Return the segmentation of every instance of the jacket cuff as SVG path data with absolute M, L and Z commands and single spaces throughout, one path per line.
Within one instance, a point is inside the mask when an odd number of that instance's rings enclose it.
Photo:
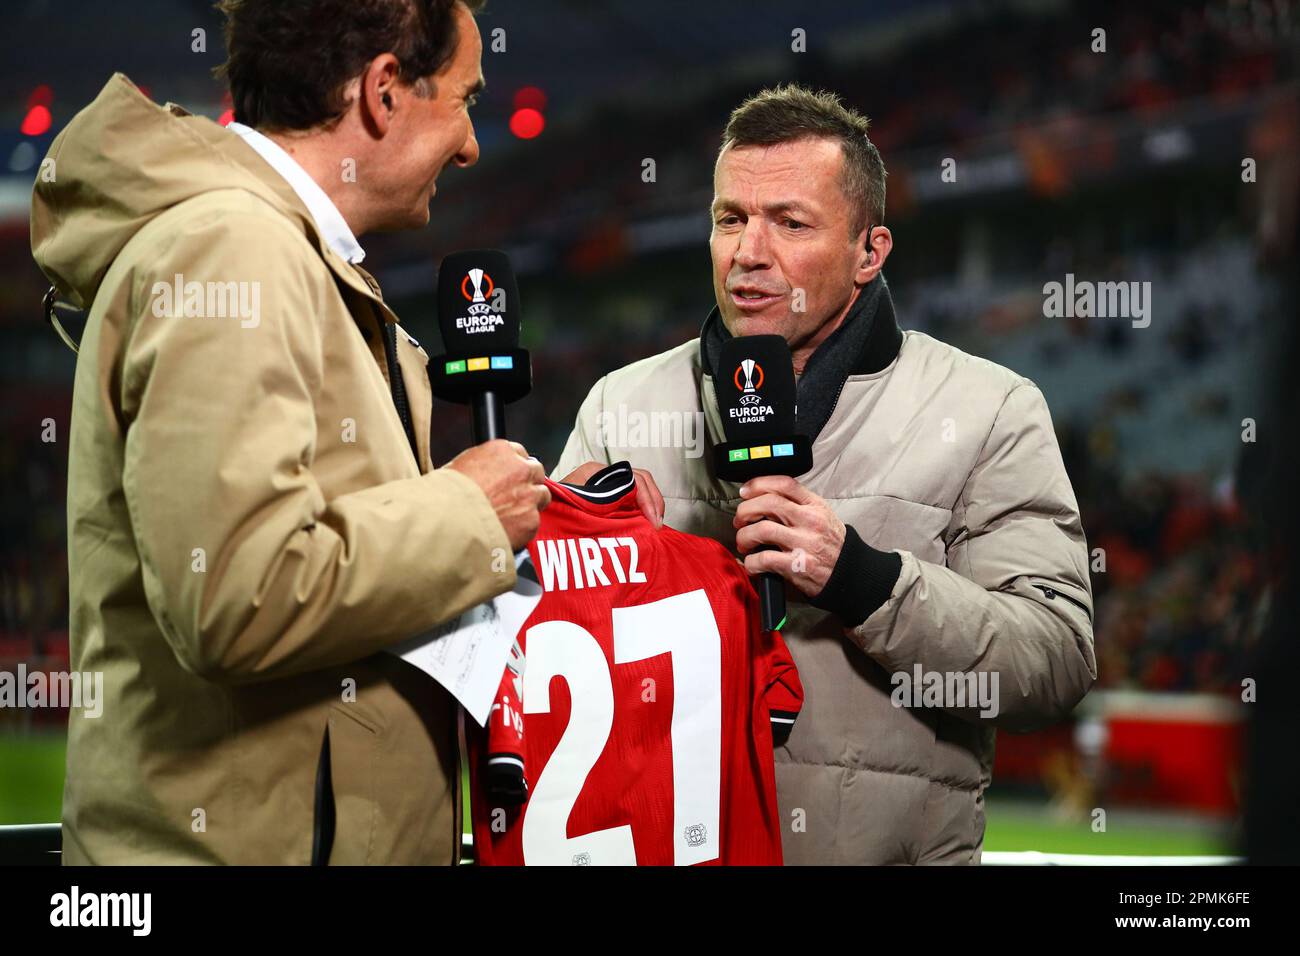
M 839 557 L 829 579 L 821 592 L 809 602 L 814 606 L 835 613 L 847 628 L 856 628 L 888 600 L 901 572 L 902 560 L 899 554 L 876 549 L 864 542 L 853 527 L 846 525 L 846 537 Z

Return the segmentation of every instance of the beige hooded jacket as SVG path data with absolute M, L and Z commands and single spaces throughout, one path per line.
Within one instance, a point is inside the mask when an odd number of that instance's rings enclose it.
M 414 454 L 390 393 L 381 327 L 397 321 L 371 278 L 330 250 L 293 189 L 241 139 L 209 120 L 151 102 L 118 74 L 55 140 L 34 191 L 31 229 L 35 258 L 63 296 L 90 309 L 76 369 L 69 454 L 68 527 L 72 668 L 104 673 L 104 712 L 98 719 L 71 712 L 64 806 L 64 859 L 74 863 L 309 863 L 451 863 L 458 853 L 460 826 L 454 701 L 431 680 L 382 650 L 513 586 L 513 562 L 492 561 L 510 546 L 486 496 L 464 475 L 431 466 L 429 447 L 431 400 L 424 351 L 399 330 L 396 344 L 417 446 Z

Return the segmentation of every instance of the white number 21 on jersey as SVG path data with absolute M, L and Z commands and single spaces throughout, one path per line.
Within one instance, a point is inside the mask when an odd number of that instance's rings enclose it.
M 675 865 L 689 865 L 714 859 L 719 855 L 721 736 L 721 638 L 705 591 L 695 590 L 648 604 L 613 609 L 614 664 L 635 662 L 666 653 L 670 654 L 674 692 L 671 731 L 674 811 L 672 840 Z M 522 836 L 524 860 L 527 865 L 570 865 L 583 856 L 591 865 L 636 865 L 631 826 L 623 825 L 568 838 L 568 820 L 590 771 L 605 748 L 614 720 L 613 685 L 606 658 L 596 638 L 583 627 L 569 622 L 551 621 L 533 626 L 527 631 L 523 691 L 524 714 L 550 712 L 550 682 L 555 675 L 565 678 L 572 702 L 568 724 L 536 784 L 525 811 Z

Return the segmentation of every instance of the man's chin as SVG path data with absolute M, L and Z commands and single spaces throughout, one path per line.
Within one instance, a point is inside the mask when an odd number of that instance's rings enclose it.
M 406 231 L 422 228 L 428 225 L 431 220 L 430 207 L 426 204 L 400 217 L 395 214 L 384 221 L 375 225 L 368 231 L 386 233 Z
M 721 316 L 725 327 L 733 337 L 767 334 L 785 335 L 787 330 L 785 316 L 774 313 L 768 316 L 767 312 L 755 313 L 737 313 L 729 314 L 729 310 L 723 310 Z

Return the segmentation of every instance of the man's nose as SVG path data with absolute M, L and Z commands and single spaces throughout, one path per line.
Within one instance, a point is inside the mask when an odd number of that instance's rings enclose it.
M 761 268 L 770 264 L 770 252 L 766 232 L 762 223 L 754 217 L 743 228 L 734 259 L 737 264 L 746 269 Z
M 462 168 L 474 165 L 479 160 L 480 152 L 474 129 L 471 122 L 466 141 L 453 161 Z

